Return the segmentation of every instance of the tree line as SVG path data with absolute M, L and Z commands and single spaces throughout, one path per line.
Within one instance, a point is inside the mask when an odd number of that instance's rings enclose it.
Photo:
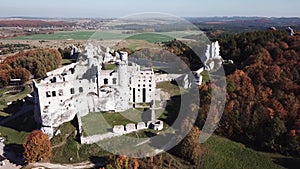
M 290 155 L 300 156 L 300 61 L 300 35 L 290 36 L 286 31 L 276 30 L 267 30 L 265 31 L 258 31 L 221 36 L 218 40 L 221 47 L 221 56 L 226 60 L 234 60 L 234 65 L 224 65 L 227 83 L 226 85 L 227 93 L 225 107 L 219 126 L 215 133 L 243 143 L 249 146 L 260 149 Z M 219 82 L 210 81 L 199 87 L 200 97 L 200 107 L 196 124 L 199 128 L 203 127 L 205 121 L 210 120 L 213 122 L 217 119 L 207 119 L 207 114 L 210 109 L 216 112 L 221 111 L 221 102 L 217 100 L 218 96 L 214 97 L 211 96 L 211 90 L 223 90 Z M 179 57 L 193 70 L 193 66 L 202 64 L 195 52 L 190 49 L 187 45 L 176 40 L 165 44 L 166 49 Z
M 23 83 L 29 80 L 31 74 L 32 76 L 33 74 L 34 78 L 40 78 L 45 77 L 47 72 L 53 70 L 57 68 L 61 65 L 62 61 L 62 58 L 60 53 L 55 49 L 36 49 L 38 50 L 33 50 L 26 52 L 19 53 L 15 55 L 6 58 L 0 65 L 0 87 L 3 87 L 8 85 L 10 80 L 13 79 L 21 79 L 22 84 Z
M 289 155 L 300 156 L 300 61 L 300 36 L 289 36 L 285 31 L 269 31 L 260 31 L 244 33 L 229 36 L 219 39 L 221 47 L 221 56 L 225 59 L 232 59 L 235 63 L 234 69 L 225 66 L 225 71 L 227 75 L 227 95 L 225 109 L 220 123 L 216 133 L 257 148 Z M 214 88 L 218 89 L 218 86 L 211 85 L 214 83 L 208 83 L 200 86 L 201 99 L 200 104 L 201 106 L 197 123 L 200 128 L 203 124 L 210 105 L 210 90 Z M 211 105 L 217 109 L 219 105 Z

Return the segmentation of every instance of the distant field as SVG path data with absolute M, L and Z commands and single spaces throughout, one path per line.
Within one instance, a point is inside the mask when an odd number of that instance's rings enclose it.
M 139 34 L 128 37 L 128 39 L 143 40 L 145 40 L 152 43 L 164 42 L 174 40 L 172 39 L 176 39 L 174 38 L 163 34 L 151 33 L 141 33 L 143 34 Z
M 87 40 L 97 31 L 59 31 L 61 32 L 56 32 L 53 34 L 39 34 L 27 36 L 18 37 L 10 38 L 12 40 L 70 40 L 68 39 L 77 40 Z M 121 33 L 107 32 L 101 32 L 101 34 L 100 38 L 101 38 L 104 40 L 116 39 L 120 38 Z
M 122 30 L 108 31 L 91 31 L 86 30 L 82 31 L 62 31 L 56 32 L 53 34 L 38 34 L 27 36 L 16 37 L 8 39 L 9 40 L 86 40 L 90 39 L 101 40 L 109 40 L 124 39 L 128 39 L 145 40 L 152 43 L 157 42 L 159 42 L 171 40 L 175 38 L 181 38 L 188 35 L 194 34 L 200 32 L 190 31 L 185 31 L 163 32 L 149 32 L 137 34 L 124 34 L 123 35 Z

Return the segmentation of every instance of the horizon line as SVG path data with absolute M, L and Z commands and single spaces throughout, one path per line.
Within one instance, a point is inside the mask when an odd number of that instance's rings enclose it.
M 19 16 L 0 16 L 1 19 L 6 19 L 23 18 L 27 18 L 44 19 L 112 19 L 121 18 L 123 17 L 111 16 L 112 17 L 104 16 L 83 16 L 68 17 L 60 16 L 55 16 L 51 17 L 45 16 L 30 16 L 23 15 Z M 228 16 L 224 15 L 225 16 L 179 16 L 177 17 L 184 18 L 270 18 L 268 19 L 277 18 L 295 18 L 300 19 L 300 17 L 298 16 L 254 16 L 236 15 L 232 16 Z

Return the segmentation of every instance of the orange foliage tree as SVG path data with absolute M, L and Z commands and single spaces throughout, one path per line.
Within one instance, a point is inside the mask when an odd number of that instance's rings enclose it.
M 31 132 L 31 133 L 27 138 L 26 143 L 23 144 L 24 150 L 24 158 L 25 158 L 27 162 L 37 162 L 43 160 L 49 160 L 49 159 L 51 156 L 52 150 L 50 141 L 48 136 L 45 134 L 40 130 L 35 130 Z
M 109 163 L 106 167 L 108 169 L 138 169 L 140 165 L 139 162 L 139 160 L 132 158 L 130 158 L 125 155 L 118 155 L 117 158 L 113 159 L 111 159 Z M 104 169 L 104 167 L 103 167 L 99 169 Z

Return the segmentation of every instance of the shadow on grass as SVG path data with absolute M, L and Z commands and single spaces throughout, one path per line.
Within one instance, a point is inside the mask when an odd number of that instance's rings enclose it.
M 300 163 L 300 159 L 298 158 L 273 158 L 274 163 L 289 169 L 299 169 Z
M 167 118 L 164 122 L 168 124 L 170 126 L 175 122 L 178 116 L 180 110 L 181 102 L 181 96 L 174 96 L 169 99 L 171 100 L 168 100 L 165 108 L 167 113 L 167 115 L 166 113 Z
M 22 108 L 25 104 L 26 103 L 21 100 L 17 100 L 17 101 L 12 102 L 12 104 L 4 108 L 4 112 L 5 112 L 12 115 L 16 113 L 17 112 L 22 111 Z
M 30 132 L 34 130 L 38 129 L 38 125 L 35 120 L 34 117 L 34 113 L 32 112 L 28 112 L 9 121 L 2 125 L 2 126 L 10 128 L 20 132 L 21 131 Z
M 93 156 L 89 157 L 90 162 L 94 164 L 95 166 L 95 168 L 99 168 L 104 167 L 106 166 L 108 159 L 108 157 L 102 157 Z
M 7 144 L 6 146 L 5 144 L 4 151 L 4 157 L 8 159 L 10 163 L 12 163 L 16 165 L 24 165 L 25 163 L 25 159 L 23 158 L 23 154 L 24 150 L 22 145 L 20 144 Z

